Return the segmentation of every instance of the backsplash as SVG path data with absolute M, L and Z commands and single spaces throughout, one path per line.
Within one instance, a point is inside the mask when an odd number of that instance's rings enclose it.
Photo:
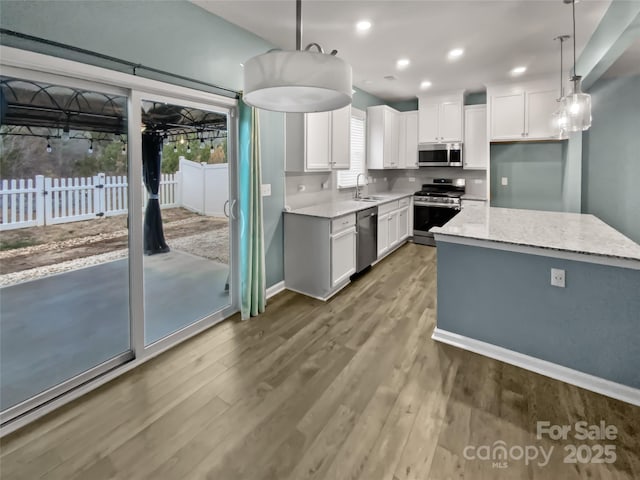
M 486 172 L 483 170 L 465 170 L 461 168 L 443 167 L 428 167 L 415 170 L 397 170 L 377 171 L 376 174 L 387 178 L 388 186 L 389 190 L 396 192 L 414 192 L 420 190 L 423 183 L 426 183 L 435 178 L 464 178 L 466 181 L 466 193 L 486 197 Z
M 335 173 L 331 172 L 320 172 L 318 173 L 286 173 L 285 177 L 286 195 L 284 204 L 292 209 L 296 209 L 334 201 L 347 200 L 354 197 L 355 188 L 337 189 L 336 182 Z M 377 172 L 371 171 L 369 175 L 370 180 L 369 184 L 363 187 L 363 194 L 371 194 L 389 191 L 388 172 Z M 387 176 L 387 182 L 383 179 Z
M 464 170 L 460 168 L 450 168 L 428 167 L 415 170 L 368 170 L 368 184 L 363 187 L 363 194 L 374 194 L 392 191 L 397 192 L 414 192 L 419 190 L 422 184 L 434 178 L 463 178 L 467 180 L 466 191 L 471 194 L 486 196 L 486 171 Z M 323 203 L 350 199 L 354 197 L 355 188 L 337 189 L 335 173 L 331 172 L 321 172 L 317 173 L 285 173 L 286 196 L 285 205 L 293 210 Z

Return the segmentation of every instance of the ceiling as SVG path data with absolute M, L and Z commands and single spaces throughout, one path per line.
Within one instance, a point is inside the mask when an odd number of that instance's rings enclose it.
M 571 7 L 560 0 L 422 0 L 404 1 L 302 0 L 303 46 L 315 41 L 328 51 L 337 49 L 339 55 L 352 65 L 354 85 L 387 101 L 408 100 L 422 93 L 462 89 L 477 92 L 492 83 L 504 83 L 511 80 L 510 69 L 526 65 L 527 71 L 520 77 L 524 79 L 549 74 L 559 74 L 559 47 L 553 37 L 571 32 Z M 191 0 L 197 5 L 257 35 L 283 49 L 295 49 L 295 0 Z M 610 0 L 584 0 L 576 4 L 578 56 L 610 4 Z M 447 59 L 448 50 L 459 47 L 465 49 L 463 56 L 454 62 Z M 354 25 L 361 20 L 369 20 L 373 26 L 365 33 L 358 33 Z M 396 61 L 402 57 L 410 59 L 410 65 L 403 70 L 396 69 Z M 419 85 L 425 79 L 433 84 L 428 90 L 422 91 Z M 565 46 L 567 59 L 571 45 L 569 41 Z M 395 80 L 384 79 L 391 74 Z M 568 60 L 564 65 L 567 72 L 569 65 Z

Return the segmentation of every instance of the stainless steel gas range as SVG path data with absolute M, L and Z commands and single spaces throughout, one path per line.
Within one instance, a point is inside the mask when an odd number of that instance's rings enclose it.
M 459 179 L 437 178 L 428 183 L 422 185 L 422 189 L 414 194 L 414 242 L 419 244 L 435 246 L 434 235 L 428 231 L 433 227 L 443 226 L 461 210 L 461 198 L 465 191 L 465 179 Z

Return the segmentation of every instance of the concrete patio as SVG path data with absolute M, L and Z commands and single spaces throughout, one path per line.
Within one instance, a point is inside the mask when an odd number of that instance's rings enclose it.
M 10 286 L 0 289 L 0 409 L 5 409 L 130 349 L 129 296 L 128 259 L 121 259 Z M 227 265 L 173 249 L 170 253 L 144 257 L 145 343 L 150 344 L 230 304 L 229 294 L 224 289 L 229 269 Z

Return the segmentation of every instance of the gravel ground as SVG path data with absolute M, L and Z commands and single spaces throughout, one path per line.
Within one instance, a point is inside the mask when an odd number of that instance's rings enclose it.
M 0 288 L 52 275 L 113 261 L 124 258 L 128 255 L 128 249 L 120 249 L 109 252 L 61 262 L 53 264 L 0 275 Z M 171 249 L 185 252 L 225 264 L 229 264 L 229 237 L 228 226 L 214 230 L 176 238 L 167 241 Z M 0 259 L 9 257 L 13 255 L 35 254 L 45 251 L 56 250 L 87 243 L 87 239 L 80 238 L 0 252 Z M 126 230 L 91 236 L 91 242 L 99 242 L 127 234 Z M 182 224 L 194 223 L 190 218 L 178 221 Z M 176 225 L 177 221 L 171 224 Z

